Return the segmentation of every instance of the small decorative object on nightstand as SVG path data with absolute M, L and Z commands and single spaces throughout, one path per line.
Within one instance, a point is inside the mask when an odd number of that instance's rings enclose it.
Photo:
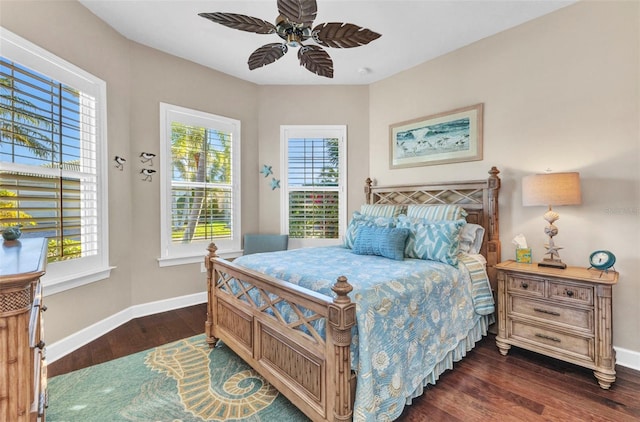
M 612 346 L 612 287 L 618 282 L 618 273 L 614 271 L 602 272 L 598 270 L 579 267 L 560 269 L 506 261 L 496 265 L 498 282 L 498 334 L 495 341 L 502 355 L 506 355 L 511 346 L 516 346 L 592 369 L 601 388 L 608 389 L 616 379 L 615 364 L 615 352 Z
M 2 232 L 2 236 L 5 242 L 10 242 L 15 241 L 21 237 L 22 233 L 21 229 L 22 225 L 17 225 L 11 227 L 5 228 Z
M 581 202 L 581 195 L 579 173 L 573 172 L 569 173 L 553 173 L 539 174 L 527 176 L 522 179 L 522 186 L 523 192 L 522 201 L 524 206 L 548 206 L 548 210 L 543 217 L 549 224 L 545 229 L 545 234 L 549 235 L 549 240 L 545 247 L 547 251 L 548 258 L 545 258 L 537 265 L 542 266 L 565 269 L 566 265 L 560 260 L 559 251 L 562 247 L 555 245 L 553 238 L 558 234 L 558 229 L 553 223 L 559 219 L 559 214 L 552 210 L 552 206 L 565 205 L 579 205 Z
M 590 268 L 594 268 L 601 271 L 608 272 L 609 269 L 612 268 L 616 261 L 615 255 L 611 252 L 606 250 L 599 250 L 592 252 L 589 258 Z

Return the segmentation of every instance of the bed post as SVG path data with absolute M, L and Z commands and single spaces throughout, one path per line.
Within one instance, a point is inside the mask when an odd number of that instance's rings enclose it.
M 347 294 L 354 289 L 347 281 L 346 277 L 340 276 L 331 289 L 337 294 L 329 308 L 328 322 L 331 328 L 334 357 L 334 383 L 335 391 L 330 391 L 331 385 L 327 390 L 328 397 L 334 397 L 334 421 L 348 421 L 352 420 L 355 386 L 355 380 L 352 376 L 350 362 L 351 329 L 355 324 L 355 303 L 351 302 Z
M 497 283 L 497 271 L 495 267 L 501 260 L 501 245 L 499 235 L 499 229 L 498 196 L 501 182 L 498 176 L 500 172 L 494 165 L 489 171 L 488 186 L 488 202 L 486 211 L 489 219 L 488 224 L 487 259 L 487 271 L 491 284 L 492 290 L 496 291 Z
M 206 249 L 210 252 L 205 257 L 205 267 L 207 271 L 207 292 L 208 296 L 207 317 L 205 324 L 205 330 L 206 340 L 210 348 L 214 347 L 218 339 L 213 335 L 214 321 L 214 313 L 213 311 L 217 305 L 215 298 L 216 279 L 214 274 L 212 258 L 217 258 L 217 246 L 212 241 Z
M 371 191 L 372 191 L 371 187 L 373 182 L 372 183 L 372 179 L 368 178 L 365 180 L 365 184 L 364 193 L 365 191 L 366 204 L 372 204 L 371 199 L 372 201 L 371 195 Z

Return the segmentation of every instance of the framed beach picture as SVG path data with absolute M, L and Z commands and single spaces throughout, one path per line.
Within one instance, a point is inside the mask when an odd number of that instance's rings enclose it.
M 390 168 L 399 168 L 481 160 L 483 156 L 482 142 L 483 120 L 483 103 L 471 106 L 457 109 L 425 117 L 390 125 Z

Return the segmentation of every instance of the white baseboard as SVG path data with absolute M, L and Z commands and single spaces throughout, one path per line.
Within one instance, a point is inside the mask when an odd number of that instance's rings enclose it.
M 83 346 L 132 319 L 153 314 L 207 302 L 207 292 L 202 292 L 195 294 L 132 306 L 50 345 L 47 346 L 47 361 L 51 363 Z M 616 351 L 616 364 L 640 371 L 640 352 L 630 350 L 618 347 L 613 347 Z
M 207 292 L 203 292 L 195 294 L 132 306 L 106 318 L 73 334 L 47 346 L 47 359 L 48 363 L 53 362 L 83 346 L 123 324 L 135 318 L 185 307 L 207 302 Z M 204 330 L 204 320 L 203 322 L 203 332 Z
M 636 370 L 640 371 L 640 352 L 630 350 L 618 347 L 614 347 L 616 354 L 616 364 L 622 366 Z

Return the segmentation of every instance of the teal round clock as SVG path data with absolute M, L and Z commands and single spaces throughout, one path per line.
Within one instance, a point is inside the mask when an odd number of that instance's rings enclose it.
M 598 250 L 591 253 L 589 260 L 591 267 L 600 270 L 607 270 L 615 264 L 616 260 L 615 256 L 612 252 L 605 250 Z

